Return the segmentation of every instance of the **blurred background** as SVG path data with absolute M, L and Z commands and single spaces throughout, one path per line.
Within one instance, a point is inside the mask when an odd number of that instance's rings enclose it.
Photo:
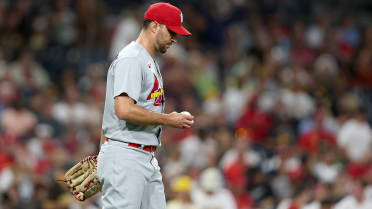
M 170 2 L 183 10 L 185 26 L 194 34 L 191 38 L 179 37 L 177 42 L 164 56 L 158 57 L 165 83 L 166 111 L 189 111 L 196 117 L 194 127 L 190 129 L 165 128 L 162 139 L 163 145 L 157 154 L 162 170 L 169 209 L 372 209 L 372 2 L 368 0 L 314 0 L 310 1 L 282 0 L 180 0 Z M 137 37 L 141 28 L 144 12 L 153 1 L 107 0 L 0 0 L 0 209 L 101 209 L 100 194 L 82 203 L 73 199 L 65 187 L 54 180 L 61 178 L 66 170 L 86 156 L 98 153 L 99 142 L 108 66 L 121 48 Z

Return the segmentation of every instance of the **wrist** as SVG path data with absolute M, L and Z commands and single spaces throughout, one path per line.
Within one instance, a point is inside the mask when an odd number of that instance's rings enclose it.
M 160 115 L 160 119 L 159 124 L 162 125 L 167 126 L 171 123 L 169 123 L 169 119 L 168 115 L 170 114 L 163 113 L 161 114 Z

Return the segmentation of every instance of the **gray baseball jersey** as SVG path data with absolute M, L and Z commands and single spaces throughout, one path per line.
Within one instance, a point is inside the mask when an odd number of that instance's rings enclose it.
M 112 63 L 108 71 L 107 80 L 107 85 L 104 112 L 102 124 L 103 133 L 105 137 L 115 140 L 146 145 L 152 145 L 159 146 L 160 142 L 161 126 L 157 125 L 141 125 L 132 123 L 118 118 L 115 113 L 114 102 L 114 98 L 125 93 L 131 98 L 135 100 L 136 104 L 150 111 L 162 113 L 164 110 L 164 100 L 165 102 L 163 83 L 162 77 L 158 65 L 144 47 L 136 42 L 132 42 L 120 51 L 118 56 Z

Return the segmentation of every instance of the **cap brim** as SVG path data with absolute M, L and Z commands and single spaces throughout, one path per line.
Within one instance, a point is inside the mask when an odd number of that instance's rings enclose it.
M 182 26 L 167 26 L 167 28 L 168 28 L 174 32 L 180 35 L 187 36 L 191 36 L 192 34 L 185 28 L 181 25 Z

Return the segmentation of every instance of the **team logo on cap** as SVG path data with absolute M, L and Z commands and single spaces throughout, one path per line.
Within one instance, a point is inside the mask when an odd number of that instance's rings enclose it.
M 183 15 L 181 11 L 180 15 L 181 23 L 183 23 Z

